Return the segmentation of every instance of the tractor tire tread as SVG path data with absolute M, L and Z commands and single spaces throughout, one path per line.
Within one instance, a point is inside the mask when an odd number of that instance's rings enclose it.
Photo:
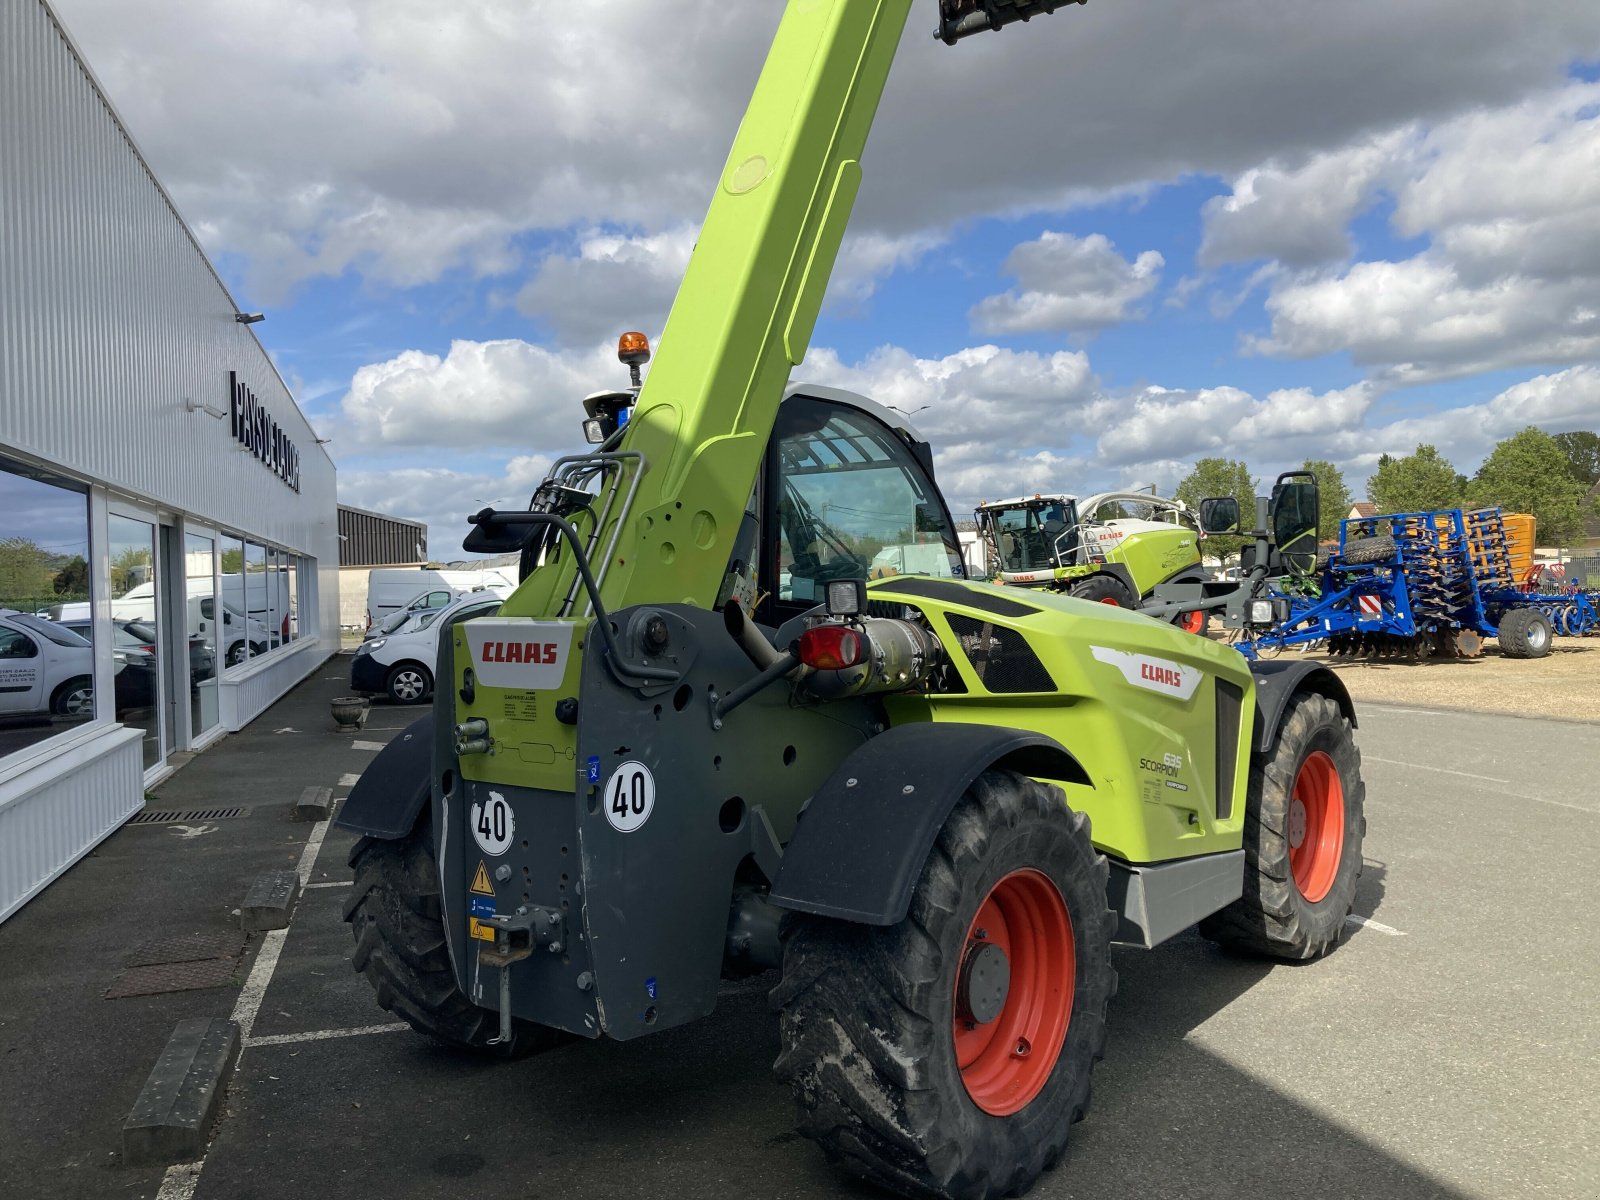
M 988 771 L 972 785 L 945 823 L 923 868 L 906 917 L 899 925 L 882 929 L 790 913 L 783 922 L 784 965 L 770 1002 L 779 1010 L 783 1046 L 774 1071 L 795 1090 L 801 1132 L 820 1144 L 829 1160 L 868 1181 L 903 1194 L 975 1200 L 1019 1193 L 1062 1156 L 1068 1127 L 1088 1109 L 1090 1069 L 1104 1052 L 1106 1004 L 1116 987 L 1108 947 L 1117 921 L 1102 899 L 1110 865 L 1092 849 L 1085 815 L 1071 812 L 1067 823 L 1080 885 L 1098 895 L 1099 929 L 1074 929 L 1085 968 L 1063 1057 L 1075 1046 L 1084 1061 L 1063 1098 L 1069 1119 L 1034 1132 L 1021 1153 L 1000 1153 L 996 1126 L 1023 1118 L 990 1118 L 972 1106 L 957 1075 L 952 1096 L 948 1074 L 955 1062 L 941 1059 L 949 982 L 942 947 L 964 937 L 963 882 L 985 864 L 992 840 L 1007 835 L 1028 854 L 1051 847 L 1066 801 L 1060 790 L 1006 771 Z
M 1200 921 L 1199 930 L 1203 937 L 1239 950 L 1277 959 L 1299 961 L 1320 957 L 1337 946 L 1362 872 L 1362 843 L 1366 830 L 1360 756 L 1351 725 L 1335 701 L 1321 695 L 1303 694 L 1292 700 L 1272 751 L 1252 759 L 1244 832 L 1246 872 L 1242 898 Z M 1295 883 L 1289 863 L 1287 813 L 1302 751 L 1324 730 L 1332 731 L 1333 747 L 1329 752 L 1341 774 L 1346 820 L 1343 855 L 1335 880 L 1326 897 L 1314 904 L 1305 901 Z
M 496 1014 L 471 1002 L 456 983 L 438 903 L 438 884 L 425 821 L 402 842 L 363 838 L 351 853 L 356 882 L 343 910 L 356 942 L 351 965 L 372 984 L 379 1005 L 421 1033 L 446 1044 L 505 1058 L 520 1058 L 564 1043 L 570 1035 L 526 1021 L 516 1021 L 509 1046 L 490 1045 L 499 1032 Z
M 1392 536 L 1382 535 L 1347 543 L 1338 557 L 1345 564 L 1360 565 L 1389 561 L 1394 558 L 1397 548 L 1395 540 Z

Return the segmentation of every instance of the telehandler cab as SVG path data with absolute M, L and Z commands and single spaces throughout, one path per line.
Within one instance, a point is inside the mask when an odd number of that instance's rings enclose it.
M 926 445 L 903 420 L 860 396 L 787 383 L 803 357 L 860 178 L 859 157 L 912 0 L 791 0 L 735 141 L 646 382 L 637 377 L 649 348 L 629 335 L 620 348 L 637 386 L 585 401 L 592 451 L 558 461 L 526 511 L 477 513 L 468 547 L 522 551 L 524 580 L 498 612 L 442 631 L 434 711 L 388 745 L 350 793 L 339 823 L 363 835 L 352 850 L 354 959 L 384 1007 L 442 1041 L 509 1057 L 575 1037 L 633 1039 L 711 1014 L 722 978 L 779 969 L 780 1076 L 793 1086 L 802 1130 L 842 1166 L 904 1193 L 980 1198 L 1021 1192 L 1062 1155 L 1070 1125 L 1085 1113 L 1114 983 L 1112 941 L 1152 946 L 1198 922 L 1209 936 L 1285 959 L 1313 958 L 1336 944 L 1361 870 L 1363 788 L 1350 699 L 1327 670 L 1305 663 L 1247 664 L 1237 652 L 1137 614 L 1041 591 L 1020 592 L 968 580 Z M 942 0 L 938 35 L 950 42 L 1061 7 L 1051 0 Z M 882 545 L 942 546 L 916 556 L 926 574 L 863 578 Z

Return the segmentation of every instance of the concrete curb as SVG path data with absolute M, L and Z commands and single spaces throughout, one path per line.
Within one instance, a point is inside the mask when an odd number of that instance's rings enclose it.
M 319 821 L 331 818 L 333 808 L 332 789 L 326 786 L 307 786 L 294 806 L 293 815 L 294 819 L 300 821 Z
M 247 893 L 240 910 L 241 926 L 247 932 L 257 932 L 287 928 L 300 893 L 299 873 L 291 869 L 273 869 L 261 873 Z
M 205 1153 L 208 1128 L 218 1113 L 226 1079 L 241 1049 L 240 1029 L 233 1021 L 216 1018 L 199 1018 L 179 1022 L 149 1076 L 123 1126 L 123 1157 L 128 1165 L 164 1165 L 194 1161 Z

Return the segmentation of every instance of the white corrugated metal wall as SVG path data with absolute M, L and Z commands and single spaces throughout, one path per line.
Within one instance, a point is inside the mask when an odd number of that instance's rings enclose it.
M 127 504 L 195 526 L 246 535 L 317 560 L 315 629 L 320 633 L 235 672 L 222 682 L 219 697 L 223 727 L 238 728 L 313 669 L 339 645 L 338 551 L 334 468 L 250 328 L 235 321 L 236 306 L 48 6 L 40 0 L 7 0 L 0 4 L 0 451 L 47 464 L 93 485 L 92 535 L 103 573 L 107 505 Z M 103 719 L 19 755 L 0 760 L 0 921 L 143 804 L 138 737 Z M 228 410 L 230 370 L 249 387 L 301 453 L 300 492 L 294 491 L 232 438 L 229 421 L 191 410 L 187 402 Z M 98 631 L 110 633 L 104 579 L 95 580 Z M 96 669 L 101 691 L 110 682 L 109 649 Z

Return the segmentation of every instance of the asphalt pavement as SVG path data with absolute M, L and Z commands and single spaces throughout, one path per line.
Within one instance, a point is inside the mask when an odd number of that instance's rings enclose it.
M 1152 951 L 1118 951 L 1121 985 L 1088 1119 L 1074 1131 L 1068 1159 L 1031 1193 L 1041 1198 L 1232 1197 L 1253 1193 L 1377 1197 L 1593 1197 L 1600 1194 L 1600 945 L 1592 920 L 1600 894 L 1593 866 L 1600 844 L 1600 725 L 1363 705 L 1359 735 L 1368 787 L 1367 865 L 1346 944 L 1314 964 L 1270 966 L 1223 952 L 1187 933 Z M 631 1043 L 576 1043 L 519 1064 L 488 1064 L 397 1028 L 349 966 L 350 935 L 340 919 L 349 840 L 331 830 L 310 865 L 312 883 L 271 967 L 215 1140 L 202 1163 L 156 1182 L 163 1200 L 415 1197 L 791 1197 L 882 1196 L 835 1173 L 794 1129 L 789 1096 L 769 1072 L 777 1050 L 776 1022 L 765 1001 L 773 975 L 728 985 L 712 1018 Z M 79 1173 L 38 1168 L 38 1178 L 61 1181 L 27 1195 L 156 1195 L 150 1174 L 100 1168 L 91 1176 L 104 1190 L 62 1190 Z M 40 1164 L 86 1154 L 95 1145 L 58 1117 L 34 1126 Z M 346 741 L 320 768 L 329 784 L 364 756 Z M 412 712 L 377 707 L 373 723 L 401 727 Z M 61 1082 L 40 1075 L 28 1081 L 45 1103 Z M 5 1107 L 22 1107 L 7 1078 Z M 2 955 L 14 922 L 0 928 Z

